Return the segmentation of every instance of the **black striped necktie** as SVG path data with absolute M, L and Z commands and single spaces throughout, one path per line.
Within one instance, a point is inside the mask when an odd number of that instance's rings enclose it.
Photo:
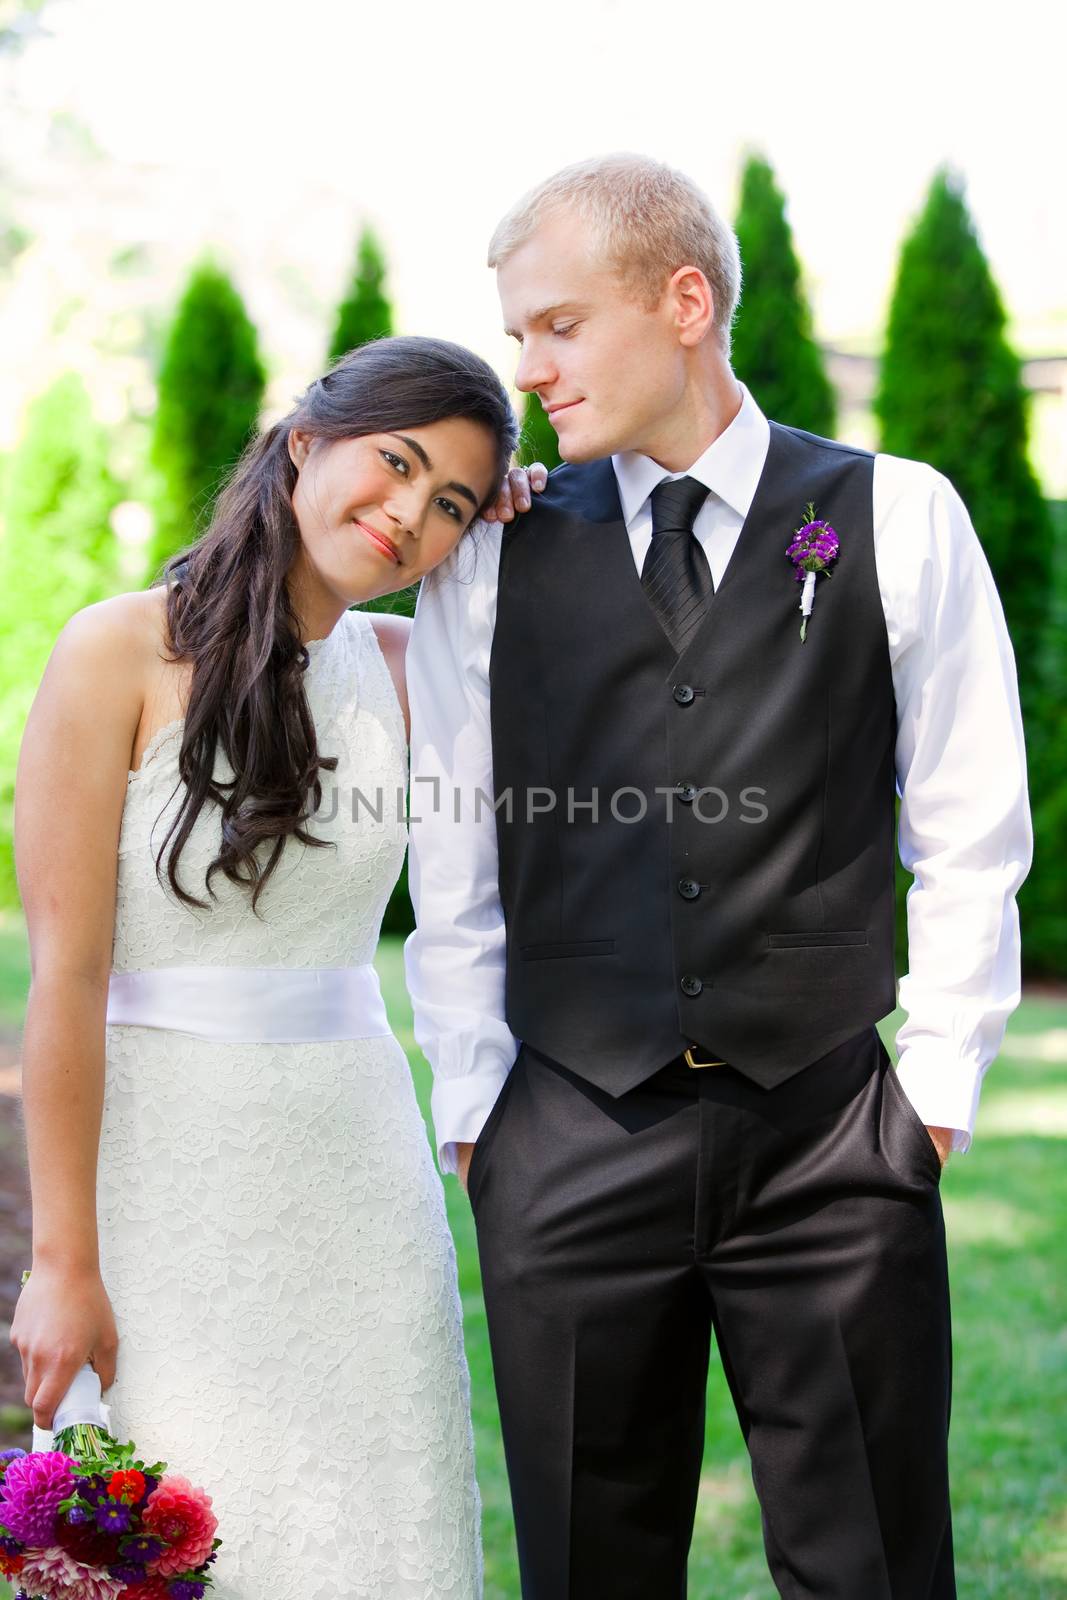
M 705 616 L 714 585 L 706 554 L 693 531 L 694 521 L 710 490 L 691 476 L 662 482 L 651 494 L 653 536 L 641 573 L 641 584 L 664 631 L 679 655 L 684 651 Z

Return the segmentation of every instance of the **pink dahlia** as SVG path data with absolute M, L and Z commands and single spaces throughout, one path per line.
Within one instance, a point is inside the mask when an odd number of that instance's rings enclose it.
M 149 1564 L 149 1571 L 166 1577 L 200 1565 L 211 1553 L 218 1521 L 211 1508 L 212 1498 L 180 1475 L 168 1474 L 162 1478 L 146 1502 L 142 1517 L 144 1531 L 166 1540 L 169 1548 Z
M 0 1492 L 0 1522 L 15 1539 L 32 1548 L 54 1544 L 58 1505 L 73 1492 L 74 1480 L 71 1459 L 59 1450 L 22 1455 L 8 1465 Z
M 76 1561 L 59 1546 L 39 1551 L 28 1557 L 17 1579 L 23 1591 L 46 1600 L 115 1600 L 124 1591 L 122 1583 Z

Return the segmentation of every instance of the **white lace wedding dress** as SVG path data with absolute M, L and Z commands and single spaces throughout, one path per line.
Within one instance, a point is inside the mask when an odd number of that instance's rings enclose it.
M 121 1338 L 116 1379 L 106 1396 L 116 1436 L 135 1438 L 146 1460 L 161 1458 L 212 1495 L 224 1543 L 213 1568 L 217 1600 L 469 1600 L 482 1594 L 480 1519 L 455 1256 L 442 1191 L 403 1050 L 394 1037 L 305 1043 L 220 1043 L 157 1027 L 109 1026 L 98 1196 L 102 1272 Z M 113 967 L 118 972 L 192 965 L 273 968 L 347 966 L 371 962 L 406 842 L 395 796 L 406 788 L 406 748 L 400 707 L 367 614 L 347 612 L 327 640 L 312 643 L 306 685 L 322 754 L 339 756 L 337 772 L 323 774 L 323 805 L 311 828 L 338 849 L 310 849 L 291 840 L 253 916 L 247 893 L 215 874 L 216 905 L 204 912 L 184 907 L 158 883 L 153 860 L 173 810 L 181 723 L 159 730 L 129 783 L 121 830 Z M 205 868 L 216 850 L 217 811 L 207 806 L 180 860 L 179 881 L 203 899 Z M 365 805 L 352 821 L 353 789 L 386 796 L 379 823 Z M 220 753 L 217 775 L 233 775 Z

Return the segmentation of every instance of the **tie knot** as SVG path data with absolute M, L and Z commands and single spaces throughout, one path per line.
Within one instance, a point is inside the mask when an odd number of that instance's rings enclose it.
M 707 497 L 709 492 L 706 486 L 695 479 L 688 477 L 661 482 L 652 492 L 651 499 L 653 534 L 665 532 L 692 532 L 696 516 Z

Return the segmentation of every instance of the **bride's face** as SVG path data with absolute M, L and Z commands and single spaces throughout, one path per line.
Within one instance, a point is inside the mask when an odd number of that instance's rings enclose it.
M 452 418 L 417 427 L 330 442 L 294 430 L 289 437 L 289 453 L 299 472 L 291 500 L 301 536 L 300 578 L 325 589 L 345 607 L 412 586 L 450 554 L 495 486 L 496 444 L 487 427 L 468 419 Z

